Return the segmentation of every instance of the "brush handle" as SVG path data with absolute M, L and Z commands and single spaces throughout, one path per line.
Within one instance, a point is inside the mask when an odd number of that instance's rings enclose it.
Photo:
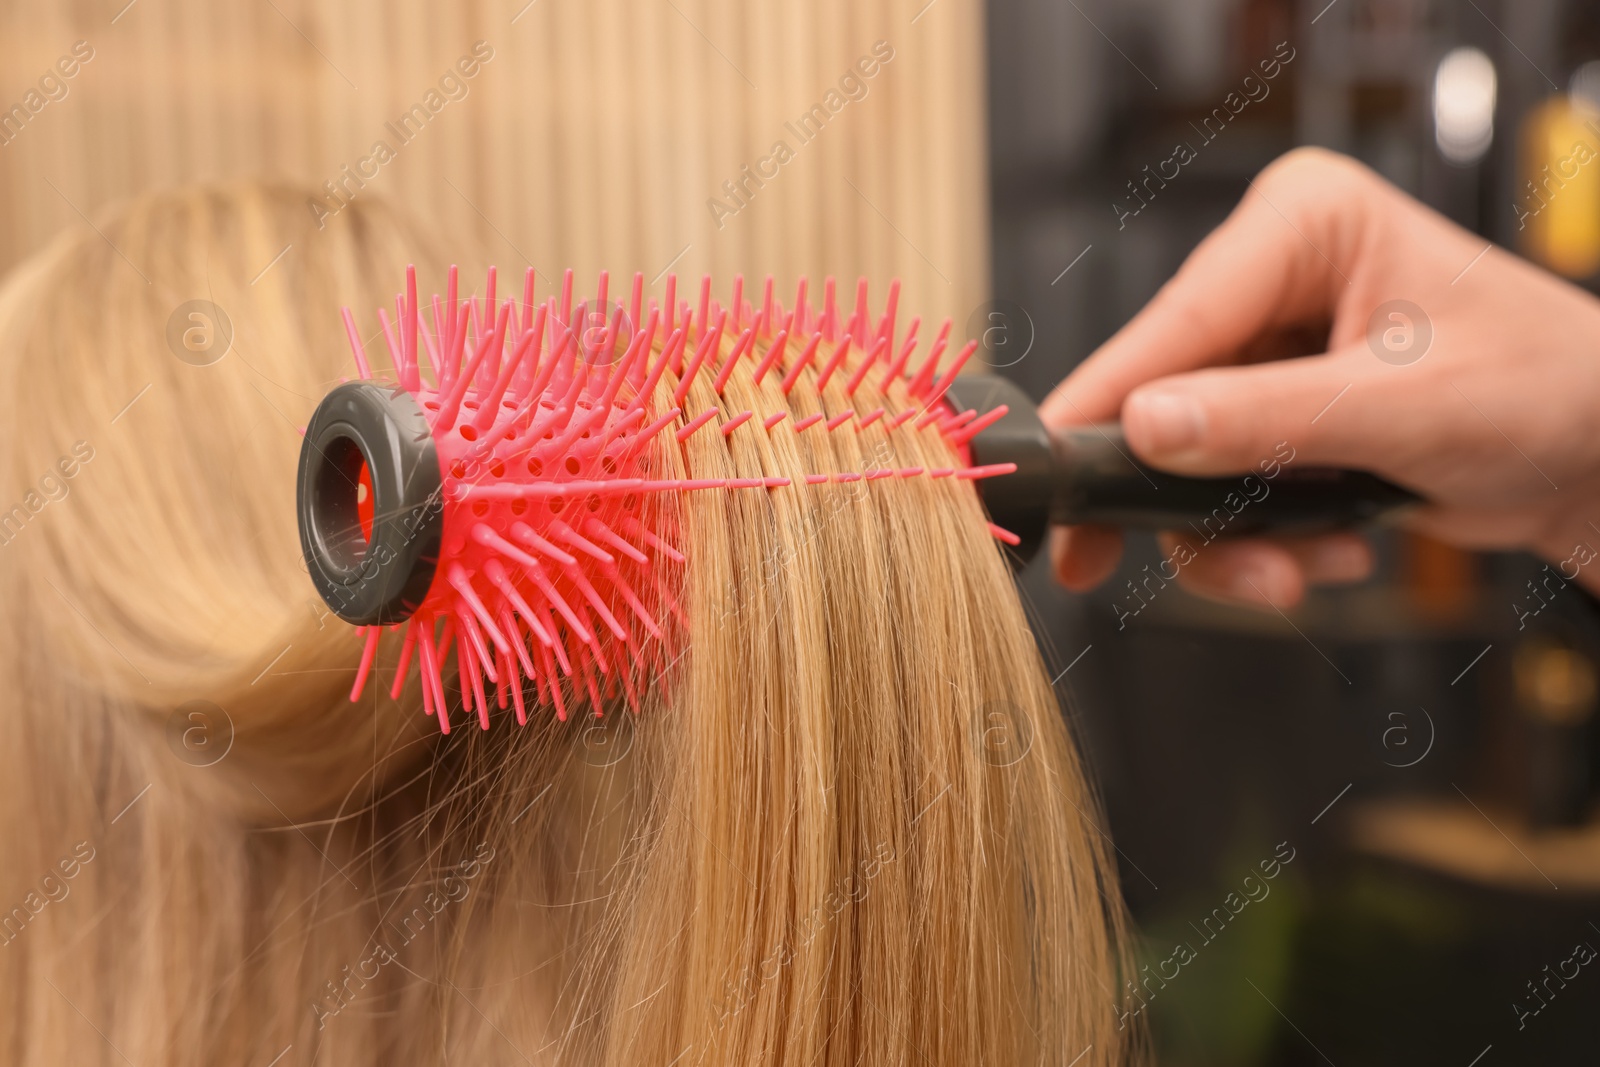
M 1368 523 L 1395 509 L 1418 502 L 1418 496 L 1369 472 L 1296 466 L 1292 448 L 1286 445 L 1247 474 L 1216 478 L 1186 477 L 1162 471 L 1141 462 L 1127 445 L 1119 423 L 1052 431 L 1052 448 L 1056 462 L 1056 481 L 1051 503 L 1051 521 L 1060 524 L 1097 523 L 1142 529 L 1182 529 L 1192 524 L 1205 536 L 1285 529 L 1320 529 Z
M 1269 530 L 1312 531 L 1361 524 L 1420 501 L 1414 493 L 1369 473 L 1298 465 L 1288 444 L 1246 474 L 1215 478 L 1187 477 L 1160 471 L 1140 461 L 1129 448 L 1118 423 L 1050 431 L 1042 422 L 1032 401 L 1016 384 L 997 376 L 975 375 L 955 379 L 945 398 L 952 410 L 985 413 L 1005 404 L 1008 414 L 987 426 L 968 443 L 975 465 L 1015 463 L 1016 472 L 980 481 L 980 493 L 993 521 L 1021 538 L 1013 554 L 1024 564 L 1038 549 L 1050 524 L 1096 523 L 1138 529 L 1192 529 L 1204 538 Z

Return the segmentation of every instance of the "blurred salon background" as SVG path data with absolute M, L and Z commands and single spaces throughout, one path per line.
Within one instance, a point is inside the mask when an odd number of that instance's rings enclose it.
M 1531 557 L 1469 554 L 1411 534 L 1380 534 L 1380 576 L 1356 588 L 1318 593 L 1290 617 L 1217 607 L 1150 576 L 1161 556 L 1152 538 L 1135 539 L 1117 579 L 1088 598 L 1063 595 L 1035 565 L 1026 580 L 1076 722 L 1104 786 L 1126 893 L 1147 936 L 1142 977 L 1140 997 L 1125 1002 L 1151 1019 L 1165 1064 L 1569 1064 L 1595 1062 L 1600 977 L 1578 961 L 1600 943 L 1600 818 L 1595 804 L 1597 605 Z M 991 0 L 987 13 L 994 299 L 968 328 L 989 327 L 989 361 L 1039 396 L 1136 312 L 1240 199 L 1258 169 L 1295 145 L 1319 145 L 1353 155 L 1459 224 L 1595 290 L 1600 249 L 1600 5 L 1559 0 L 1068 0 Z M 1243 903 L 1241 881 L 1284 840 L 1297 854 L 1263 901 Z
M 792 290 L 800 274 L 905 279 L 901 306 L 983 339 L 989 364 L 1040 396 L 1135 312 L 1242 196 L 1253 173 L 1296 144 L 1350 152 L 1466 227 L 1594 289 L 1600 257 L 1600 6 L 1560 0 L 478 0 L 449 5 L 413 0 L 0 0 L 0 271 L 117 200 L 150 187 L 265 173 L 302 185 L 313 213 L 363 195 L 395 200 L 435 227 L 465 266 L 581 276 L 714 272 L 724 292 L 737 272 Z M 1155 543 L 1136 540 L 1116 581 L 1087 598 L 1064 595 L 1037 565 L 1023 577 L 1042 641 L 1103 790 L 1125 890 L 1145 935 L 1138 990 L 1098 990 L 1150 1023 L 1164 1064 L 1249 1066 L 1589 1064 L 1600 1035 L 1600 967 L 1576 962 L 1600 940 L 1600 825 L 1595 806 L 1597 614 L 1587 598 L 1526 556 L 1475 556 L 1393 531 L 1380 536 L 1381 575 L 1358 588 L 1320 594 L 1289 617 L 1216 607 L 1149 579 Z M 317 401 L 261 380 L 260 432 L 292 433 Z M 776 176 L 734 198 L 727 189 L 784 140 L 793 154 Z M 804 140 L 789 125 L 822 103 L 826 128 Z M 251 283 L 272 285 L 274 263 L 316 251 L 286 247 Z M 237 349 L 249 352 L 253 324 L 239 321 Z

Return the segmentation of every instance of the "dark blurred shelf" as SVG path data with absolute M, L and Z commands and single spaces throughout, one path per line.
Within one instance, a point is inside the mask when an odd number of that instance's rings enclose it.
M 1465 801 L 1421 799 L 1396 800 L 1356 805 L 1348 813 L 1347 831 L 1351 848 L 1489 888 L 1541 896 L 1557 893 L 1600 896 L 1600 819 L 1592 818 L 1586 826 L 1569 829 L 1529 827 L 1516 813 L 1492 806 L 1477 808 Z
M 1371 585 L 1341 590 L 1313 590 L 1302 605 L 1287 613 L 1225 604 L 1182 593 L 1170 585 L 1172 596 L 1163 591 L 1137 617 L 1140 626 L 1159 626 L 1220 634 L 1243 634 L 1296 641 L 1320 637 L 1349 644 L 1411 640 L 1423 633 L 1434 639 L 1447 640 L 1491 634 L 1504 629 L 1505 607 L 1495 608 L 1483 590 L 1450 615 L 1443 617 L 1418 610 L 1413 598 L 1393 586 Z

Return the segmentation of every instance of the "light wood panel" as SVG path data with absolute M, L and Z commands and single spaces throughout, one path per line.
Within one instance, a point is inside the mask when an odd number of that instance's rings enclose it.
M 0 152 L 0 270 L 43 245 L 61 227 L 140 189 L 209 178 L 265 173 L 321 184 L 366 155 L 393 123 L 481 39 L 495 51 L 459 100 L 450 100 L 366 187 L 409 206 L 445 232 L 472 235 L 505 270 L 531 262 L 549 279 L 569 265 L 589 279 L 600 268 L 654 279 L 671 261 L 680 275 L 710 270 L 725 294 L 735 271 L 757 279 L 770 270 L 790 293 L 799 273 L 838 275 L 842 295 L 865 273 L 880 298 L 889 276 L 905 279 L 904 309 L 953 318 L 959 330 L 986 293 L 988 277 L 981 3 L 972 0 L 798 0 L 513 0 L 460 3 L 282 0 L 107 0 L 92 2 L 0 0 L 0 110 L 18 103 L 79 39 L 95 54 Z M 881 40 L 894 56 L 809 144 L 785 126 L 820 101 Z M 706 202 L 782 139 L 795 156 L 719 229 Z

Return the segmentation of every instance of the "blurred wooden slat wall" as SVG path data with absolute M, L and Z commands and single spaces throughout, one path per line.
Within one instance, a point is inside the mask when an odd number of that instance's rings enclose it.
M 865 273 L 880 297 L 888 277 L 904 278 L 903 308 L 929 316 L 953 316 L 959 333 L 988 286 L 981 0 L 612 0 L 476 0 L 433 4 L 411 0 L 134 0 L 0 0 L 0 110 L 9 109 L 81 38 L 96 54 L 68 84 L 69 96 L 46 106 L 0 153 L 0 270 L 42 246 L 54 232 L 120 197 L 149 187 L 246 174 L 278 175 L 319 185 L 366 154 L 384 131 L 481 38 L 495 50 L 463 100 L 450 102 L 368 187 L 410 207 L 445 233 L 469 232 L 505 270 L 533 262 L 547 278 L 569 265 L 590 281 L 599 269 L 654 278 L 673 260 L 680 276 L 712 271 L 723 294 L 736 271 L 753 280 L 770 271 L 789 293 L 799 273 L 838 275 L 842 293 Z M 811 143 L 803 145 L 784 124 L 812 108 L 879 39 L 891 44 L 895 56 Z M 719 231 L 705 202 L 782 138 L 796 157 Z

